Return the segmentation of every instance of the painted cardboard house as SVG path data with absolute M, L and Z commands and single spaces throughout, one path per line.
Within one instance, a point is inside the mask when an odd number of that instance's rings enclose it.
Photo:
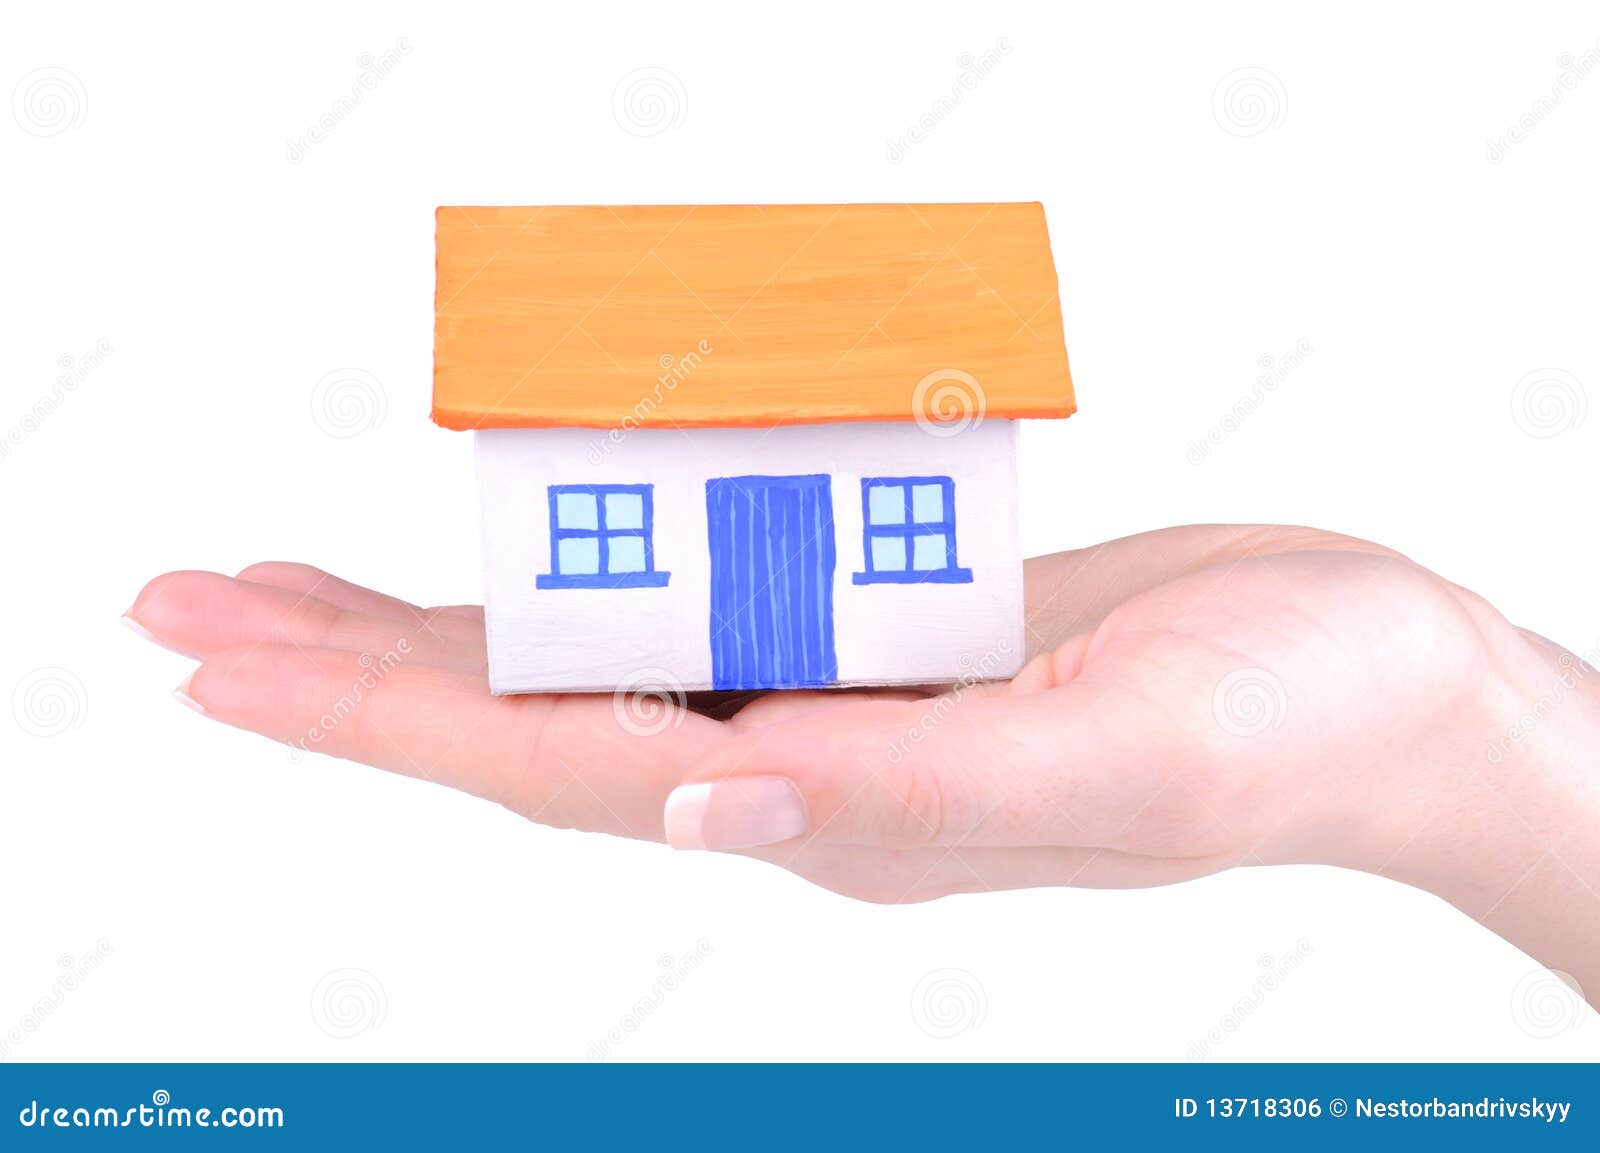
M 685 690 L 946 683 L 1013 676 L 1023 660 L 1022 573 L 1017 518 L 1018 420 L 1067 417 L 1075 410 L 1049 242 L 1038 203 L 814 206 L 446 207 L 438 210 L 433 420 L 446 428 L 474 431 L 482 508 L 490 685 L 495 693 L 608 690 L 647 683 Z

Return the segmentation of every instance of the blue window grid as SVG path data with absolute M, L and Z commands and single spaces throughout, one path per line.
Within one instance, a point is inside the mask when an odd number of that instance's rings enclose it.
M 550 572 L 536 576 L 536 587 L 540 589 L 621 588 L 661 587 L 667 585 L 670 573 L 656 570 L 653 543 L 653 485 L 572 484 L 548 486 L 548 502 L 550 529 Z M 560 572 L 559 551 L 561 541 L 575 538 L 591 538 L 597 540 L 598 558 L 597 572 L 568 574 Z M 595 528 L 565 528 L 559 522 L 558 503 L 562 494 L 586 494 L 594 497 L 596 510 Z M 642 506 L 641 526 L 636 528 L 610 528 L 606 522 L 606 496 L 612 494 L 639 495 Z M 609 573 L 610 541 L 621 537 L 643 538 L 644 571 Z
M 914 477 L 868 477 L 862 479 L 863 546 L 865 571 L 854 573 L 852 579 L 855 584 L 891 583 L 900 584 L 935 583 L 968 583 L 972 581 L 972 570 L 958 566 L 955 525 L 954 480 L 947 476 L 918 476 Z M 899 490 L 904 503 L 903 524 L 875 525 L 871 519 L 871 502 L 874 489 Z M 946 534 L 946 554 L 944 567 L 936 569 L 912 570 L 915 540 L 917 536 Z M 874 566 L 872 541 L 876 538 L 898 538 L 904 540 L 906 569 L 878 570 Z M 916 486 L 937 485 L 941 491 L 942 520 L 937 521 L 916 521 L 913 511 L 913 491 Z

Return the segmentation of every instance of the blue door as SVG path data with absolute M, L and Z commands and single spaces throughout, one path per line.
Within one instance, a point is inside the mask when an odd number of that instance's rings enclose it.
M 713 479 L 706 483 L 711 565 L 711 603 L 710 626 L 715 689 L 775 688 L 828 685 L 838 679 L 833 630 L 833 585 L 836 557 L 829 476 L 744 476 Z

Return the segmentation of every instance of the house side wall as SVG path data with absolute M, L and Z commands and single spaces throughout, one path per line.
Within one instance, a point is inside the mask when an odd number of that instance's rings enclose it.
M 1010 676 L 1022 663 L 1021 566 L 1016 513 L 1016 422 L 989 420 L 945 438 L 910 422 L 804 425 L 764 430 L 635 430 L 627 433 L 580 429 L 488 430 L 475 433 L 484 533 L 490 679 L 494 691 L 591 690 L 662 685 L 689 690 L 711 688 L 710 563 L 705 484 L 718 476 L 828 473 L 831 479 L 837 564 L 833 584 L 836 653 L 840 683 L 916 683 Z M 654 567 L 672 574 L 665 587 L 626 589 L 537 589 L 535 578 L 550 571 L 549 484 L 654 484 Z M 970 584 L 855 584 L 852 575 L 864 570 L 861 477 L 947 475 L 954 479 L 958 562 L 974 574 Z

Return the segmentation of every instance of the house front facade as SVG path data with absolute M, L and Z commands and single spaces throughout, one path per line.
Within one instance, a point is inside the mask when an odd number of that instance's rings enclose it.
M 687 689 L 926 683 L 963 674 L 986 679 L 1014 674 L 1022 656 L 1021 577 L 1015 506 L 1015 421 L 995 420 L 941 442 L 907 422 L 796 426 L 773 429 L 636 430 L 600 462 L 593 461 L 589 430 L 490 430 L 477 433 L 477 463 L 482 497 L 490 668 L 495 691 L 603 690 L 652 678 Z
M 1037 204 L 440 210 L 434 419 L 475 433 L 484 543 L 489 671 L 493 692 L 594 691 L 648 685 L 690 690 L 917 684 L 1010 677 L 1024 658 L 1016 461 L 1019 417 L 1065 415 L 1073 407 L 1048 244 Z

